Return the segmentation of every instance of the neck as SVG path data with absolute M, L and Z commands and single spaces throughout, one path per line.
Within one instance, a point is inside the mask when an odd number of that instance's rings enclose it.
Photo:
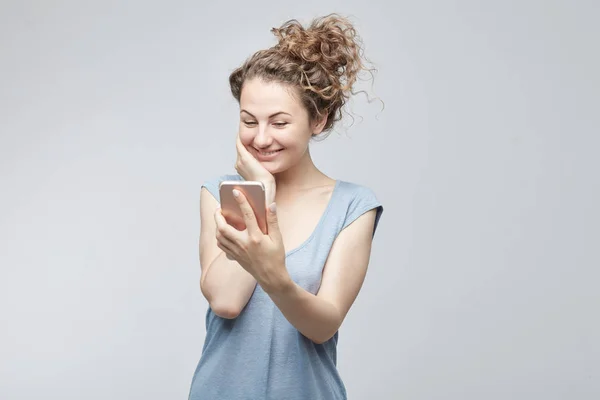
M 274 175 L 277 193 L 293 191 L 304 189 L 325 183 L 330 180 L 327 176 L 317 169 L 313 161 L 308 148 L 300 162 L 287 170 Z

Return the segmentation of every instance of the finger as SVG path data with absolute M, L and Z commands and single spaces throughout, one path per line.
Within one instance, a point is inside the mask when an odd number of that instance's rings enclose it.
M 222 234 L 221 230 L 217 229 L 216 234 L 217 245 L 220 249 L 224 251 L 228 259 L 232 260 L 236 259 L 234 257 L 236 247 L 235 243 Z M 222 224 L 221 220 L 218 224 Z
M 244 159 L 245 159 L 244 155 L 241 153 L 243 145 L 241 145 L 241 143 L 238 137 L 238 140 L 236 144 L 237 151 L 237 155 L 235 164 L 235 168 L 237 172 L 241 175 L 245 175 L 243 173 L 245 163 Z
M 226 222 L 222 213 L 221 207 L 218 207 L 215 212 L 214 214 L 214 218 L 216 226 L 216 230 L 219 231 L 224 221 Z
M 238 153 L 238 162 L 241 161 L 239 158 L 244 156 L 246 154 L 247 150 L 243 144 L 239 135 L 239 133 L 236 140 L 236 148 Z
M 254 211 L 244 195 L 240 190 L 234 189 L 233 194 L 241 210 L 246 227 L 249 233 L 253 234 L 254 233 L 260 232 Z
M 238 140 L 237 142 L 239 159 L 242 164 L 247 163 L 259 163 L 247 147 L 242 143 L 241 139 L 238 134 Z
M 226 256 L 227 259 L 231 260 L 235 260 L 235 259 L 232 252 L 228 247 L 223 244 L 219 242 L 217 244 L 218 248 L 224 252 Z
M 230 253 L 234 254 L 237 247 L 235 243 L 235 242 L 228 238 L 219 231 L 217 231 L 215 237 L 216 235 L 217 244 L 223 246 L 228 249 Z
M 227 223 L 225 218 L 222 213 L 220 207 L 215 213 L 214 218 L 215 216 L 216 229 L 219 234 L 223 237 L 234 243 L 236 243 L 240 238 L 240 232 L 236 229 Z
M 281 241 L 281 233 L 279 229 L 278 220 L 276 209 L 276 203 L 272 203 L 268 208 L 267 212 L 267 216 L 268 234 L 271 239 L 275 241 Z

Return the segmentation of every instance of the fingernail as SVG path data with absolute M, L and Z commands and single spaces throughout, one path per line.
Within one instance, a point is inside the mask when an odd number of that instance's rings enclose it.
M 236 189 L 233 189 L 233 196 L 235 197 L 239 197 L 240 192 Z
M 269 207 L 270 211 L 273 213 L 277 212 L 276 211 L 276 204 L 274 201 Z

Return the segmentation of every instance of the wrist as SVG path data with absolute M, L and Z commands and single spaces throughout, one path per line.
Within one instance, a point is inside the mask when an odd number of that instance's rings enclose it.
M 289 275 L 286 269 L 285 273 L 280 274 L 275 278 L 270 279 L 262 281 L 260 284 L 263 289 L 267 294 L 271 296 L 276 295 L 281 295 L 289 292 L 293 289 L 295 284 Z
M 275 201 L 276 186 L 275 181 L 274 179 L 271 179 L 263 181 L 263 183 L 265 187 L 265 192 L 266 206 L 268 207 L 269 205 Z
M 275 184 L 275 178 L 270 174 L 269 174 L 263 179 L 260 180 L 266 185 L 264 186 L 274 186 Z

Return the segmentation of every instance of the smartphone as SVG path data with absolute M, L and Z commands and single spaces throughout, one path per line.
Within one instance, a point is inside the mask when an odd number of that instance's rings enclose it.
M 264 234 L 267 234 L 266 203 L 265 187 L 263 183 L 259 181 L 222 181 L 219 186 L 219 190 L 221 203 L 221 210 L 224 217 L 228 224 L 239 230 L 244 230 L 246 227 L 241 210 L 237 201 L 233 195 L 233 189 L 236 189 L 243 193 L 253 210 L 259 227 Z

